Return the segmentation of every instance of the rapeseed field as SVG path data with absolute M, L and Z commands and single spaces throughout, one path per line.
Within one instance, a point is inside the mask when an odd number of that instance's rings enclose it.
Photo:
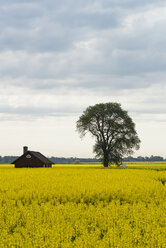
M 46 248 L 70 248 L 74 247 L 85 248 L 103 248 L 112 247 L 120 248 L 141 247 L 153 248 L 157 247 L 166 248 L 166 171 L 158 170 L 152 167 L 148 169 L 130 168 L 124 169 L 108 168 L 104 168 L 100 165 L 70 166 L 71 167 L 57 165 L 52 168 L 16 169 L 10 166 L 0 166 L 0 248 Z M 163 169 L 163 165 L 157 167 Z

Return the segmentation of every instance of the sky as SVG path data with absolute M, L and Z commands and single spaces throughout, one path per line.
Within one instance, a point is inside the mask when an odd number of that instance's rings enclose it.
M 68 157 L 94 157 L 93 150 L 94 140 L 89 134 L 82 139 L 76 131 L 76 122 L 81 114 L 88 106 L 103 102 L 118 102 L 125 109 L 135 122 L 138 135 L 141 140 L 141 147 L 132 156 L 143 156 L 158 155 L 166 157 L 166 54 L 166 2 L 162 0 L 150 0 L 146 1 L 140 0 L 63 0 L 59 1 L 55 0 L 0 0 L 0 142 L 0 155 L 22 155 L 22 146 L 28 146 L 30 150 L 39 151 L 47 156 Z

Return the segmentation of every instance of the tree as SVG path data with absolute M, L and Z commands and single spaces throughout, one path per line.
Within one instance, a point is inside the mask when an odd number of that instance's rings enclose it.
M 119 166 L 122 162 L 123 156 L 127 154 L 128 155 L 132 154 L 134 149 L 139 149 L 140 139 L 138 138 L 134 123 L 126 111 L 122 109 L 120 103 L 114 103 L 108 102 L 110 103 L 103 103 L 97 104 L 93 106 L 89 106 L 82 114 L 77 122 L 77 130 L 81 135 L 82 138 L 89 131 L 96 141 L 94 147 L 94 152 L 96 153 L 96 157 L 100 158 L 105 168 L 110 164 L 115 164 Z

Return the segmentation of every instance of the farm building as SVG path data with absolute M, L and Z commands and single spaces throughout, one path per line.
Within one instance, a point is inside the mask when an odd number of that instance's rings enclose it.
M 42 154 L 40 152 L 30 151 L 29 152 L 28 147 L 24 147 L 23 150 L 23 155 L 18 158 L 14 161 L 11 163 L 15 165 L 15 168 L 21 168 L 26 167 L 30 168 L 37 167 L 52 167 L 53 162 L 51 161 Z

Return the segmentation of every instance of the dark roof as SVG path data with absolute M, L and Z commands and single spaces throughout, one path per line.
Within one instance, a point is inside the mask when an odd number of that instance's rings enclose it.
M 42 154 L 40 152 L 30 151 L 29 152 L 40 160 L 44 163 L 46 164 L 49 163 L 53 164 L 54 163 Z
M 54 163 L 42 154 L 39 152 L 33 151 L 29 151 L 28 149 L 28 151 L 19 157 L 10 164 L 16 164 L 14 163 L 26 154 L 28 154 L 28 153 L 34 156 L 40 160 L 42 162 L 44 163 L 42 164 L 49 164 L 47 163 L 52 164 Z

